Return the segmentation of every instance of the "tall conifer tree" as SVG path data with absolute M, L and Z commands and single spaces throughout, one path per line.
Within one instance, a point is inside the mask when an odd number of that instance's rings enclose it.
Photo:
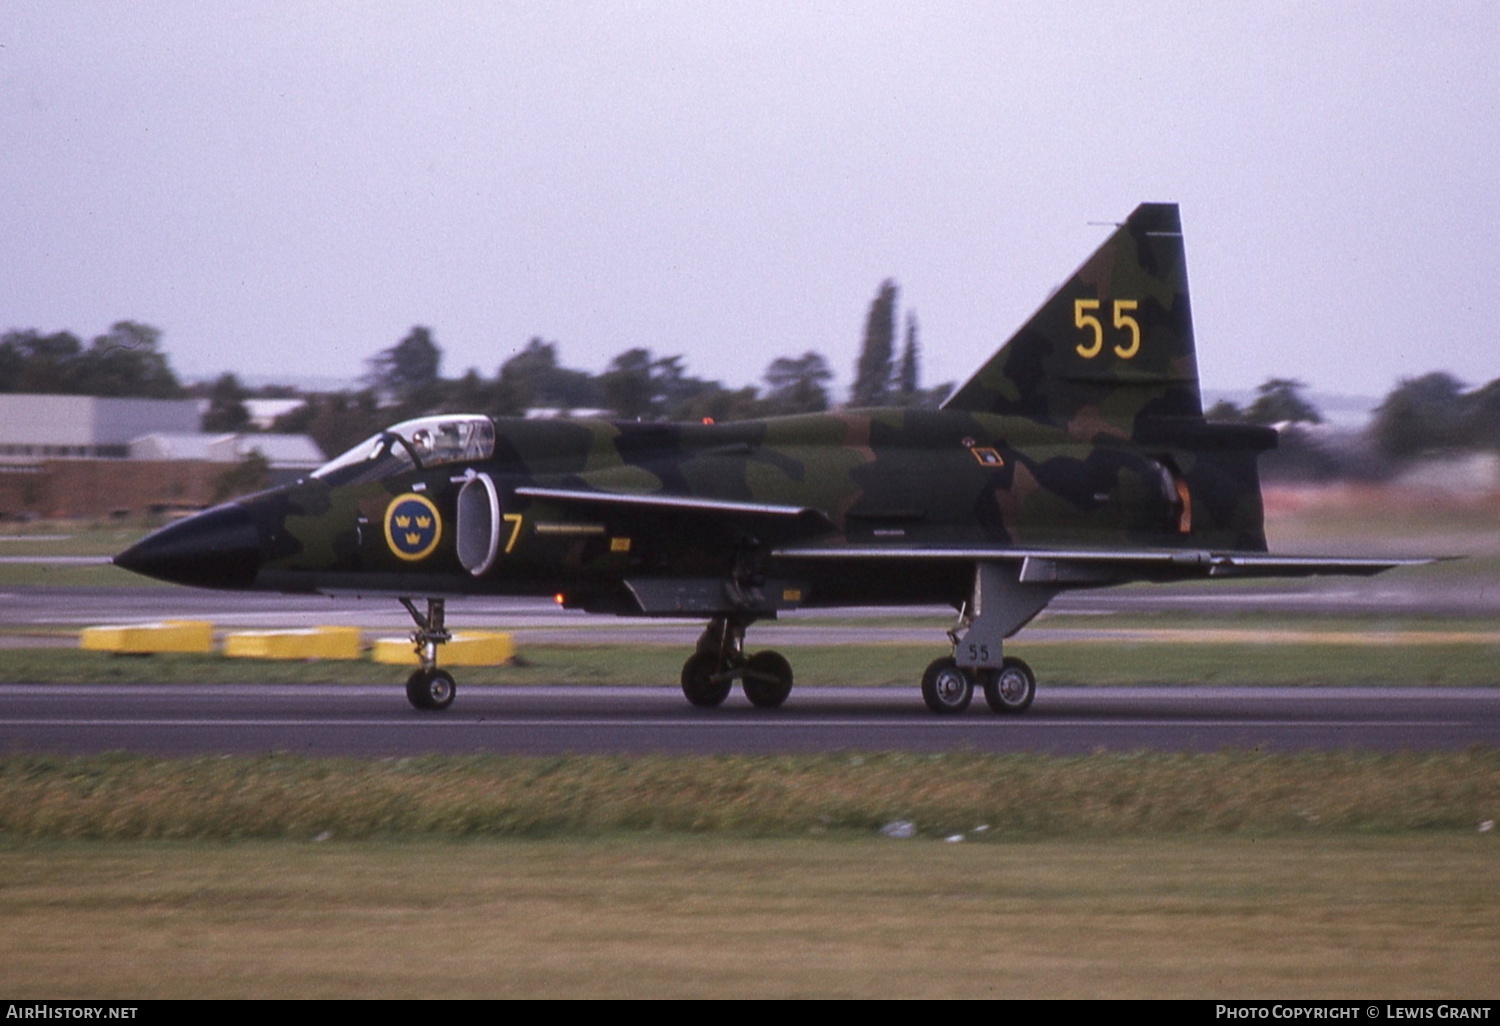
M 855 380 L 851 393 L 851 405 L 858 407 L 878 406 L 888 402 L 890 392 L 896 327 L 896 312 L 898 289 L 894 281 L 888 279 L 882 283 L 869 309 L 863 347 L 857 364 Z

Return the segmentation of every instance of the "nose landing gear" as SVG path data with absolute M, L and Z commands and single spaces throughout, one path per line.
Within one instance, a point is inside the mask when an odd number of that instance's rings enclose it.
M 452 675 L 437 667 L 437 647 L 453 637 L 444 627 L 444 600 L 440 598 L 428 598 L 426 616 L 420 613 L 411 599 L 402 596 L 401 602 L 417 625 L 411 636 L 421 666 L 408 677 L 406 688 L 407 699 L 414 708 L 424 711 L 441 711 L 451 706 L 456 695 L 456 682 Z

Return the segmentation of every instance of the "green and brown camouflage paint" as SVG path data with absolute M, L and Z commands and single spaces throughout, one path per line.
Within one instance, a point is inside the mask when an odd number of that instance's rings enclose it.
M 203 568 L 178 559 L 160 575 L 194 584 L 296 591 L 383 592 L 407 595 L 560 593 L 572 604 L 618 612 L 648 612 L 625 586 L 630 580 L 786 578 L 792 604 L 963 602 L 972 587 L 976 549 L 1002 557 L 1034 550 L 1113 553 L 1158 550 L 1265 552 L 1256 455 L 1276 443 L 1270 430 L 1206 423 L 1202 416 L 1180 219 L 1175 204 L 1146 204 L 1139 207 L 1004 346 L 938 410 L 869 409 L 721 424 L 496 420 L 494 453 L 487 458 L 336 481 L 314 478 L 237 502 L 244 514 L 218 513 L 219 530 L 240 557 Z M 478 576 L 458 560 L 456 513 L 458 492 L 479 473 L 492 481 L 504 523 L 503 552 Z M 409 551 L 389 534 L 394 499 L 418 495 L 437 512 L 436 539 L 414 536 Z M 518 489 L 686 500 L 684 505 L 600 503 L 518 493 Z M 810 546 L 824 553 L 818 560 L 798 558 Z

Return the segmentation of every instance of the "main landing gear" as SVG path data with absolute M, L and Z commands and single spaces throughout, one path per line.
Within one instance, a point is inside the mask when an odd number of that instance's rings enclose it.
M 1051 584 L 1023 583 L 1019 572 L 997 563 L 981 563 L 976 566 L 973 592 L 949 637 L 953 647 L 952 655 L 934 661 L 925 672 L 920 686 L 926 707 L 936 714 L 959 714 L 970 706 L 976 686 L 980 688 L 992 713 L 1017 716 L 1030 708 L 1036 692 L 1035 674 L 1023 660 L 1003 655 L 1003 642 L 1043 609 L 1059 589 Z
M 444 627 L 444 600 L 440 598 L 427 599 L 427 611 L 424 617 L 409 598 L 399 599 L 417 625 L 411 636 L 421 666 L 409 676 L 406 686 L 407 700 L 416 709 L 426 711 L 438 711 L 446 709 L 453 703 L 456 693 L 456 683 L 452 675 L 437 667 L 437 646 L 451 639 L 451 635 Z
M 720 706 L 729 695 L 734 681 L 738 679 L 747 698 L 755 707 L 770 709 L 779 707 L 785 702 L 793 687 L 793 672 L 787 660 L 775 651 L 763 651 L 747 658 L 743 652 L 744 633 L 754 617 L 730 615 L 714 617 L 698 640 L 695 652 L 683 665 L 681 677 L 682 690 L 689 702 L 696 707 L 710 708 Z
M 1045 568 L 1036 569 L 1033 580 L 1023 564 L 996 561 L 975 564 L 973 590 L 949 636 L 953 652 L 929 665 L 920 683 L 926 707 L 936 714 L 953 715 L 967 711 L 978 687 L 994 714 L 1021 715 L 1034 703 L 1036 675 L 1023 660 L 1003 654 L 1003 642 L 1038 614 L 1066 583 Z M 694 654 L 683 664 L 681 687 L 691 705 L 709 709 L 723 704 L 738 679 L 748 700 L 758 708 L 775 709 L 784 703 L 793 687 L 793 674 L 787 659 L 770 650 L 746 657 L 743 650 L 745 630 L 759 617 L 748 611 L 715 615 L 699 638 Z
M 930 711 L 940 714 L 955 714 L 964 712 L 970 705 L 976 684 L 982 689 L 987 704 L 993 713 L 1004 715 L 1019 715 L 1029 708 L 1035 696 L 1035 676 L 1029 665 L 1019 658 L 1005 656 L 1000 668 L 967 668 L 958 665 L 952 656 L 934 660 L 924 673 L 921 686 L 924 701 Z

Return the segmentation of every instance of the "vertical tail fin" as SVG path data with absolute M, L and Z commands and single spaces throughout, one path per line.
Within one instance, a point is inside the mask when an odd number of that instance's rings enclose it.
M 1134 437 L 1140 418 L 1202 417 L 1180 216 L 1176 204 L 1142 204 L 1033 316 L 980 370 L 945 402 L 944 408 L 1027 417 L 1066 426 L 1076 436 L 1090 438 L 1100 432 Z

